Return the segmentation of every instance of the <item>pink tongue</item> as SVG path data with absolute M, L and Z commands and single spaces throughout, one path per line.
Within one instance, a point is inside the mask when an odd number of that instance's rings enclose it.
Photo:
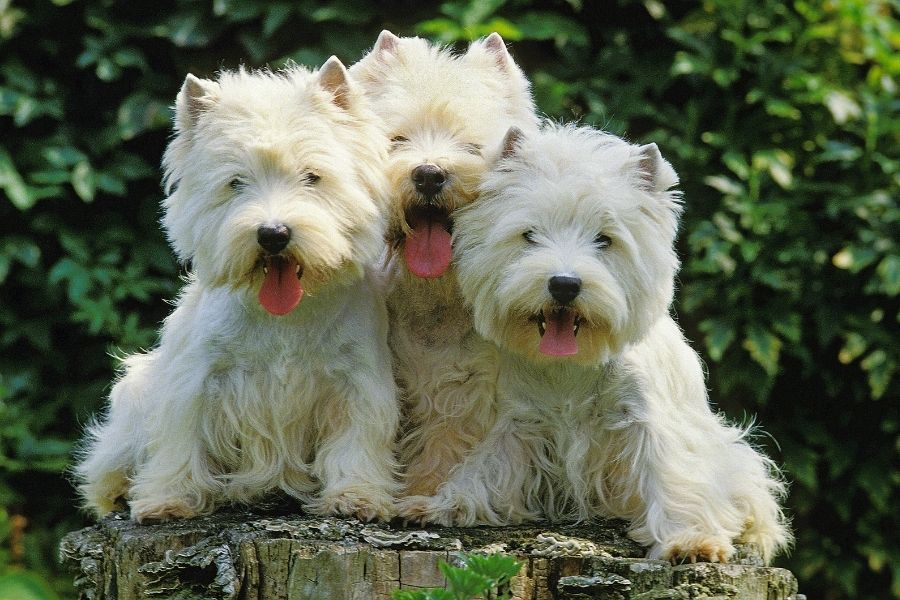
M 446 271 L 450 264 L 452 255 L 451 236 L 442 222 L 424 218 L 413 224 L 413 233 L 407 237 L 405 244 L 404 255 L 408 268 L 414 275 L 424 278 L 434 278 L 439 277 Z
M 295 261 L 279 257 L 266 258 L 267 274 L 258 295 L 259 301 L 265 310 L 274 315 L 285 315 L 292 311 L 299 303 L 304 292 L 297 274 L 297 265 Z
M 546 315 L 545 331 L 541 339 L 539 349 L 541 353 L 553 356 L 567 356 L 577 354 L 578 348 L 574 332 L 575 312 L 568 310 L 558 310 Z

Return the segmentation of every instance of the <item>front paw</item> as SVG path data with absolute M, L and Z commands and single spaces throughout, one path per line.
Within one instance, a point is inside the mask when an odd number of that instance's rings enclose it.
M 134 500 L 130 502 L 130 513 L 133 520 L 141 524 L 146 524 L 171 521 L 177 519 L 185 519 L 197 516 L 200 512 L 183 499 L 174 497 L 172 498 Z
M 398 500 L 396 504 L 397 515 L 406 523 L 421 526 L 432 524 L 450 526 L 457 524 L 460 520 L 459 512 L 452 508 L 440 506 L 435 497 L 422 495 L 411 495 Z
M 507 525 L 511 522 L 501 519 L 487 503 L 479 503 L 472 496 L 460 494 L 449 494 L 443 487 L 435 496 L 409 496 L 399 499 L 396 503 L 398 515 L 408 523 L 420 525 L 432 524 L 451 527 L 468 527 L 478 524 L 485 524 L 497 526 Z
M 326 516 L 332 515 L 353 517 L 363 522 L 368 522 L 376 520 L 389 521 L 395 515 L 393 500 L 389 494 L 376 490 L 361 488 L 351 488 L 335 493 L 327 493 L 315 501 L 306 505 L 306 509 L 315 514 Z
M 728 537 L 705 534 L 690 534 L 675 537 L 662 544 L 652 553 L 657 554 L 664 560 L 670 561 L 674 564 L 681 564 L 687 562 L 694 563 L 701 561 L 716 563 L 728 563 L 736 550 Z

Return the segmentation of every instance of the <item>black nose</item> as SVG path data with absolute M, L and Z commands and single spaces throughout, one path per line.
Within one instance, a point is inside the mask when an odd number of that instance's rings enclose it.
M 417 166 L 412 170 L 411 177 L 417 191 L 427 197 L 434 196 L 438 194 L 446 181 L 446 175 L 445 171 L 436 165 L 427 163 Z
M 278 224 L 276 225 L 265 225 L 258 228 L 257 233 L 257 239 L 260 246 L 268 252 L 274 254 L 282 251 L 289 243 L 291 236 L 291 230 L 285 224 Z
M 548 289 L 552 297 L 561 304 L 569 304 L 577 297 L 580 292 L 581 286 L 581 279 L 574 276 L 554 276 L 549 279 L 548 285 Z

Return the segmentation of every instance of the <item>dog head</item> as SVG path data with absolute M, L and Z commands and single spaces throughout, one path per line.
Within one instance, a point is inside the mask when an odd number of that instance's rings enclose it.
M 351 76 L 365 91 L 390 138 L 388 175 L 392 198 L 387 237 L 390 248 L 402 254 L 409 272 L 418 277 L 437 278 L 444 274 L 451 263 L 452 212 L 474 200 L 481 175 L 493 158 L 490 154 L 511 124 L 530 131 L 536 128 L 536 119 L 528 81 L 510 56 L 501 37 L 495 34 L 471 44 L 465 53 L 457 54 L 418 38 L 400 38 L 383 30 L 372 50 L 350 69 Z
M 656 145 L 634 146 L 614 136 L 588 128 L 548 124 L 540 134 L 524 134 L 512 128 L 505 138 L 499 162 L 485 175 L 478 200 L 458 213 L 454 236 L 459 282 L 463 296 L 472 307 L 476 329 L 486 338 L 536 361 L 562 358 L 586 365 L 601 364 L 641 338 L 656 319 L 666 313 L 673 296 L 673 281 L 679 264 L 673 248 L 681 208 L 678 193 L 668 189 L 678 182 L 674 170 L 661 156 Z
M 238 70 L 221 72 L 214 81 L 188 75 L 176 100 L 174 136 L 164 155 L 166 197 L 163 222 L 170 241 L 181 259 L 190 261 L 196 277 L 203 285 L 247 289 L 258 295 L 260 305 L 271 314 L 286 314 L 296 306 L 304 293 L 313 293 L 331 281 L 359 277 L 365 264 L 375 261 L 383 248 L 384 214 L 388 198 L 384 168 L 388 143 L 383 132 L 338 59 L 333 57 L 316 73 L 295 66 L 279 72 Z

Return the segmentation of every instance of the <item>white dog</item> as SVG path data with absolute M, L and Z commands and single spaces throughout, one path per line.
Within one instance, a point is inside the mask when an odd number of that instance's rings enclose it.
M 709 409 L 700 360 L 668 313 L 678 261 L 673 246 L 681 209 L 677 192 L 669 191 L 678 177 L 653 144 L 635 147 L 616 137 L 587 128 L 549 125 L 537 136 L 511 130 L 504 143 L 503 158 L 485 178 L 479 201 L 458 213 L 454 238 L 461 292 L 473 310 L 476 330 L 502 347 L 495 425 L 433 497 L 407 499 L 408 508 L 423 520 L 455 525 L 504 524 L 545 516 L 554 519 L 585 519 L 597 514 L 630 519 L 633 539 L 649 547 L 649 557 L 729 560 L 735 539 L 757 543 L 767 561 L 791 539 L 778 500 L 785 491 L 774 465 L 748 443 L 748 431 L 729 425 Z
M 470 313 L 459 295 L 451 256 L 452 211 L 473 201 L 482 174 L 492 161 L 507 129 L 513 124 L 528 131 L 538 129 L 529 83 L 510 55 L 497 33 L 471 44 L 465 53 L 455 53 L 418 38 L 399 38 L 384 30 L 370 52 L 349 70 L 365 91 L 392 140 L 388 170 L 392 196 L 388 234 L 390 250 L 386 268 L 393 287 L 388 298 L 391 347 L 406 412 L 400 459 L 405 469 L 406 494 L 431 494 L 475 441 L 482 438 L 493 417 L 493 404 L 480 399 L 494 397 L 496 348 L 474 332 Z
M 304 502 L 314 513 L 354 515 L 365 519 L 390 517 L 396 488 L 393 446 L 400 417 L 387 346 L 387 314 L 367 267 L 377 262 L 383 248 L 387 191 L 384 169 L 388 144 L 374 117 L 338 59 L 332 57 L 316 74 L 296 66 L 281 72 L 224 72 L 214 81 L 187 76 L 176 103 L 175 135 L 164 156 L 166 189 L 163 224 L 179 257 L 192 263 L 193 273 L 163 327 L 158 348 L 126 358 L 121 378 L 114 385 L 106 418 L 90 427 L 77 473 L 87 505 L 100 515 L 129 502 L 132 517 L 139 521 L 189 517 L 211 511 L 223 503 L 248 502 L 279 488 Z

